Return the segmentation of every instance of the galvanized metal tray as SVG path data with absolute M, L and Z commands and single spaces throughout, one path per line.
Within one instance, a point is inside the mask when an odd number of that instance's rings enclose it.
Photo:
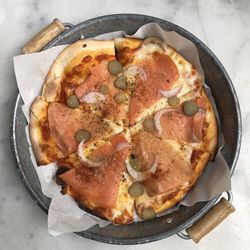
M 129 34 L 133 34 L 140 26 L 150 22 L 157 22 L 164 30 L 171 31 L 175 31 L 195 43 L 198 49 L 201 63 L 204 70 L 206 83 L 211 89 L 216 103 L 221 122 L 222 130 L 225 140 L 225 144 L 222 153 L 226 160 L 232 175 L 236 166 L 241 144 L 241 117 L 238 99 L 232 83 L 226 71 L 220 62 L 207 46 L 193 35 L 182 28 L 176 25 L 161 19 L 149 16 L 132 14 L 119 14 L 100 17 L 86 21 L 74 26 L 67 24 L 68 29 L 49 43 L 46 47 L 47 48 L 57 45 L 68 44 L 72 43 L 79 39 L 82 35 L 86 38 L 113 31 L 124 30 Z M 139 244 L 158 240 L 180 232 L 190 226 L 205 214 L 216 202 L 218 198 L 217 197 L 207 202 L 200 202 L 191 207 L 181 207 L 177 212 L 158 218 L 152 220 L 119 226 L 111 224 L 103 228 L 96 226 L 78 234 L 84 237 L 107 243 L 118 244 Z M 25 134 L 25 128 L 27 123 L 21 108 L 23 102 L 19 93 L 14 103 L 12 134 L 12 144 L 17 164 L 17 170 L 26 188 L 29 192 L 36 203 L 47 213 L 49 208 L 50 200 L 42 193 L 38 178 L 34 169 L 29 155 L 28 144 Z M 171 216 L 172 222 L 168 221 Z

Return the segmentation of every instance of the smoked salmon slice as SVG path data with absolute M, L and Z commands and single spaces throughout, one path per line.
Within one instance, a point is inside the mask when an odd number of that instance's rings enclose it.
M 75 89 L 75 93 L 78 98 L 79 99 L 80 99 L 86 94 L 93 91 L 98 91 L 102 84 L 107 83 L 108 83 L 115 78 L 115 77 L 111 75 L 108 71 L 108 61 L 106 60 L 104 60 L 102 61 L 96 65 L 91 67 L 90 70 L 90 74 L 88 78 L 80 85 Z
M 197 113 L 192 116 L 188 116 L 184 114 L 181 110 L 177 111 L 170 112 L 163 114 L 160 121 L 162 129 L 162 133 L 159 137 L 166 139 L 171 139 L 184 141 L 190 143 L 196 143 L 202 141 L 202 132 L 205 120 L 206 115 L 205 111 L 206 105 L 206 101 L 204 97 L 202 97 L 195 100 L 200 109 Z
M 112 133 L 111 128 L 106 126 L 101 119 L 96 116 L 95 115 L 80 109 L 73 109 L 68 107 L 63 104 L 59 103 L 50 103 L 48 110 L 48 121 L 49 125 L 50 135 L 55 141 L 60 150 L 64 155 L 65 157 L 72 152 L 76 150 L 78 146 L 78 142 L 75 140 L 75 136 L 76 132 L 80 129 L 84 129 L 88 130 L 91 134 L 91 141 L 99 137 L 105 133 Z
M 143 69 L 145 73 L 147 79 L 144 81 L 137 77 L 136 86 L 135 90 L 132 94 L 129 107 L 129 118 L 131 125 L 135 122 L 140 113 L 149 108 L 157 101 L 162 97 L 159 93 L 160 90 L 169 90 L 174 84 L 177 80 L 179 76 L 179 72 L 175 64 L 171 58 L 167 55 L 156 52 L 136 64 Z
M 99 155 L 102 162 L 103 161 L 102 165 L 98 167 L 88 167 L 83 165 L 70 170 L 58 177 L 73 189 L 73 191 L 79 196 L 77 197 L 84 205 L 87 200 L 89 204 L 94 204 L 95 207 L 104 208 L 113 208 L 116 206 L 116 202 L 118 195 L 119 191 L 119 187 L 125 167 L 124 162 L 128 155 L 130 150 L 129 147 L 125 147 L 119 150 L 117 147 L 119 143 L 127 143 L 126 139 L 120 134 L 114 136 L 111 140 L 99 148 L 90 155 L 90 158 L 98 158 Z
M 145 166 L 150 166 L 156 157 L 157 157 L 158 164 L 156 172 L 143 182 L 144 187 L 147 191 L 148 195 L 153 196 L 161 194 L 169 194 L 181 188 L 183 183 L 187 183 L 192 181 L 195 175 L 195 172 L 191 163 L 185 159 L 181 157 L 179 153 L 169 144 L 161 139 L 156 137 L 150 133 L 143 131 L 141 131 L 133 137 L 134 148 L 132 149 L 132 153 L 136 155 L 145 169 Z

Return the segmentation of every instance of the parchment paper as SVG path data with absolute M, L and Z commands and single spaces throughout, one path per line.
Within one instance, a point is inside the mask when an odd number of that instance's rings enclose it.
M 97 224 L 101 227 L 105 226 L 111 222 L 101 219 L 80 209 L 74 199 L 68 195 L 63 195 L 60 193 L 61 187 L 56 184 L 54 178 L 57 168 L 54 163 L 45 166 L 37 167 L 32 149 L 30 146 L 30 156 L 40 181 L 42 191 L 47 197 L 51 198 L 51 202 L 48 215 L 48 230 L 51 235 L 56 236 L 64 233 L 84 231 Z M 21 55 L 14 57 L 14 66 L 18 87 L 23 100 L 25 104 L 22 108 L 28 123 L 29 121 L 29 112 L 30 106 L 35 97 L 41 93 L 41 88 L 48 71 L 51 65 L 57 56 L 66 45 L 57 46 L 42 52 L 25 55 Z M 180 205 L 191 206 L 200 201 L 207 201 L 231 189 L 231 180 L 228 165 L 219 150 L 214 162 L 210 162 L 195 186 L 177 206 L 162 213 L 160 216 L 178 209 Z M 151 36 L 156 36 L 164 40 L 178 51 L 183 56 L 196 67 L 202 77 L 204 83 L 205 82 L 204 75 L 200 62 L 198 52 L 195 46 L 192 42 L 175 32 L 167 32 L 161 29 L 159 25 L 155 23 L 150 23 L 143 26 L 132 36 L 128 36 L 125 32 L 121 31 L 114 32 L 101 35 L 94 38 L 100 40 L 106 40 L 124 36 L 128 37 L 145 38 Z M 220 148 L 223 142 L 223 137 L 220 132 Z M 26 131 L 27 139 L 30 143 L 28 129 L 28 125 Z M 210 98 L 214 102 L 209 90 L 207 91 Z M 139 220 L 137 215 L 134 220 Z

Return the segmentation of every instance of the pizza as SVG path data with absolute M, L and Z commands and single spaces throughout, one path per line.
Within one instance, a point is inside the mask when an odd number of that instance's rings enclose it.
M 62 188 L 62 193 L 71 195 L 83 209 L 117 224 L 133 223 L 136 212 L 142 220 L 151 219 L 161 212 L 176 205 L 193 188 L 209 161 L 213 160 L 217 149 L 218 137 L 217 121 L 213 107 L 205 91 L 202 79 L 195 67 L 164 41 L 154 37 L 144 39 L 122 38 L 106 41 L 80 40 L 66 47 L 58 56 L 52 65 L 43 84 L 41 95 L 37 97 L 31 105 L 29 130 L 32 148 L 38 165 L 45 168 L 48 163 L 55 162 L 58 168 L 56 175 L 57 182 Z

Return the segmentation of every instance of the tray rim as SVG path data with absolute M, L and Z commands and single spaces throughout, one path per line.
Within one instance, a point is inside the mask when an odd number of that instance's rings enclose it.
M 234 87 L 230 78 L 223 65 L 209 48 L 193 34 L 177 25 L 165 20 L 155 17 L 146 15 L 136 14 L 125 14 L 115 14 L 96 17 L 82 22 L 74 26 L 70 29 L 60 35 L 50 42 L 44 49 L 49 48 L 53 46 L 62 39 L 67 36 L 72 32 L 94 22 L 99 21 L 103 21 L 118 18 L 125 18 L 129 17 L 154 19 L 153 20 L 158 23 L 160 22 L 167 23 L 170 27 L 171 25 L 174 29 L 178 29 L 178 33 L 188 38 L 189 39 L 194 40 L 201 45 L 200 48 L 208 53 L 215 62 L 216 66 L 219 67 L 227 81 L 228 85 L 233 96 L 234 101 L 237 114 L 237 118 L 238 132 L 237 141 L 234 158 L 231 167 L 230 172 L 231 176 L 232 176 L 237 163 L 240 151 L 242 136 L 242 123 L 240 107 L 237 95 Z M 99 236 L 88 232 L 88 230 L 81 232 L 77 232 L 78 235 L 94 240 L 101 242 L 112 244 L 127 245 L 137 244 L 141 244 L 151 242 L 162 239 L 177 233 L 182 230 L 190 226 L 201 217 L 215 204 L 219 197 L 219 196 L 209 201 L 197 214 L 179 226 L 167 232 L 168 233 L 164 232 L 154 236 L 141 238 L 131 239 L 125 239 L 118 238 Z M 17 171 L 26 189 L 30 194 L 32 198 L 35 202 L 44 212 L 48 213 L 48 209 L 43 206 L 41 201 L 35 191 L 31 188 L 29 180 L 26 177 L 22 169 L 22 165 L 19 157 L 16 143 L 15 126 L 16 124 L 15 115 L 17 111 L 19 101 L 22 100 L 19 92 L 14 102 L 13 117 L 11 131 L 11 141 L 12 147 L 15 153 L 15 158 Z

